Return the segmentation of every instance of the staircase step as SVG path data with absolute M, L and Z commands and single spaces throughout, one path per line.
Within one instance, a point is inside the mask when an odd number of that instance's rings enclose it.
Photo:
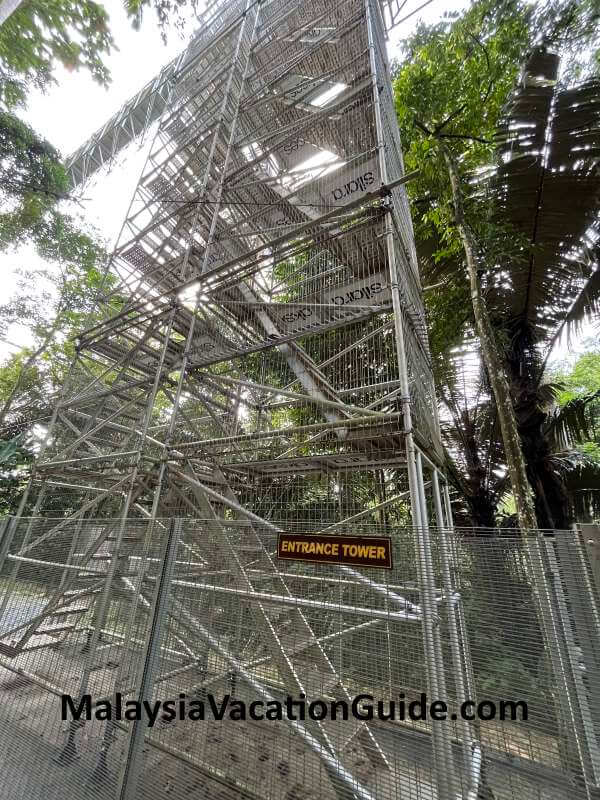
M 99 570 L 92 572 L 83 572 L 78 574 L 77 577 L 91 582 L 94 581 L 99 581 L 103 580 L 108 573 L 108 565 L 106 570 Z M 104 565 L 98 565 L 99 567 Z
M 89 610 L 89 606 L 85 605 L 71 605 L 56 610 L 48 614 L 48 616 L 52 617 L 69 615 L 74 614 L 81 614 L 86 612 Z
M 90 667 L 90 671 L 93 672 L 106 668 L 113 669 L 117 668 L 121 662 L 117 662 L 109 659 L 107 660 L 103 660 L 98 662 L 94 664 Z
M 83 580 L 83 579 L 88 580 L 94 579 L 96 581 L 105 579 L 106 575 L 108 575 L 108 571 L 105 573 L 99 574 L 98 572 L 92 573 L 78 573 L 77 578 Z M 114 577 L 117 578 L 128 577 L 132 578 L 137 576 L 140 574 L 136 571 L 127 571 L 125 572 L 116 572 Z
M 39 628 L 36 630 L 36 634 L 56 635 L 57 634 L 65 631 L 75 629 L 75 623 L 58 623 L 55 625 L 49 625 L 43 628 Z
M 33 634 L 21 649 L 21 652 L 28 652 L 58 644 L 57 640 L 52 636 L 44 634 Z
M 143 541 L 143 536 L 130 536 L 124 535 L 121 540 L 123 543 L 128 542 L 138 542 Z M 109 536 L 105 541 L 112 542 L 118 541 L 116 536 Z
M 19 652 L 18 648 L 14 646 L 9 643 L 0 641 L 0 654 L 5 655 L 11 658 L 17 655 Z
M 82 586 L 80 588 L 68 591 L 64 593 L 63 597 L 66 599 L 76 600 L 79 599 L 86 598 L 99 593 L 103 590 L 99 587 L 93 589 L 88 586 Z
M 112 643 L 101 646 L 96 653 L 96 659 L 90 668 L 91 671 L 95 671 L 107 668 L 111 669 L 119 665 L 122 658 L 123 648 L 120 643 Z

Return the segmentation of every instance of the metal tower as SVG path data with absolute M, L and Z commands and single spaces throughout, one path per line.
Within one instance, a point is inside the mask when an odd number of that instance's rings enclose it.
M 447 489 L 440 471 L 441 445 L 423 309 L 401 151 L 385 47 L 386 31 L 402 14 L 402 4 L 363 0 L 236 0 L 211 4 L 191 45 L 69 161 L 74 185 L 81 182 L 126 144 L 155 123 L 153 143 L 106 275 L 97 321 L 81 336 L 70 377 L 57 404 L 22 508 L 33 507 L 31 522 L 10 521 L 0 557 L 12 553 L 14 564 L 2 611 L 27 559 L 54 563 L 58 575 L 40 613 L 1 635 L 0 651 L 9 657 L 55 644 L 91 615 L 78 694 L 97 681 L 107 693 L 132 684 L 150 695 L 165 651 L 203 652 L 204 675 L 216 658 L 224 674 L 265 696 L 268 682 L 247 665 L 270 664 L 269 676 L 291 692 L 347 698 L 360 684 L 360 670 L 349 675 L 321 641 L 349 639 L 368 607 L 383 632 L 398 628 L 396 647 L 416 648 L 431 697 L 465 698 L 469 677 L 444 528 L 452 525 Z M 273 556 L 274 538 L 280 530 L 379 533 L 411 524 L 414 541 L 400 543 L 406 560 L 404 589 L 349 566 L 317 578 L 301 597 L 297 574 L 281 567 Z M 335 795 L 365 798 L 403 796 L 398 774 L 366 724 L 349 721 L 342 737 L 319 722 L 291 726 L 322 766 Z M 124 649 L 152 608 L 160 610 L 161 561 L 180 590 L 205 589 L 220 605 L 199 610 L 187 594 L 172 600 L 165 622 L 171 647 L 154 643 L 163 656 L 138 679 L 140 651 Z M 479 773 L 465 722 L 463 767 L 456 767 L 448 729 L 433 725 L 433 796 L 449 799 L 476 789 Z M 123 622 L 117 671 L 109 676 L 110 658 L 97 657 L 119 591 L 131 597 L 131 618 Z M 73 513 L 49 523 L 56 493 L 66 496 Z M 350 613 L 352 621 L 334 633 L 320 621 L 335 614 Z M 116 732 L 106 725 L 102 750 L 105 763 Z M 429 505 L 441 530 L 432 542 L 428 525 Z M 67 762 L 77 746 L 75 727 L 64 750 Z M 376 776 L 366 779 L 356 764 L 366 759 Z M 126 767 L 121 785 L 128 792 L 132 777 Z M 444 604 L 444 631 L 440 633 L 440 603 Z M 135 730 L 129 748 L 142 747 Z

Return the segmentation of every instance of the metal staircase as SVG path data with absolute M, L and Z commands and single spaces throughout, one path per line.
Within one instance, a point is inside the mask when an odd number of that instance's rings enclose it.
M 386 630 L 390 687 L 402 647 L 422 654 L 422 679 L 433 696 L 444 696 L 447 673 L 457 696 L 465 695 L 466 658 L 448 583 L 444 588 L 451 652 L 443 651 L 438 609 L 442 596 L 434 570 L 428 516 L 432 508 L 442 532 L 435 543 L 447 568 L 450 557 L 442 531 L 451 524 L 449 500 L 440 486 L 442 451 L 410 215 L 385 47 L 386 30 L 379 5 L 369 0 L 237 1 L 215 3 L 190 47 L 71 160 L 71 175 L 78 182 L 156 119 L 156 136 L 105 278 L 96 322 L 81 335 L 72 371 L 59 399 L 21 509 L 34 508 L 22 538 L 17 520 L 9 523 L 0 553 L 0 568 L 12 564 L 1 612 L 5 611 L 29 558 L 50 575 L 42 610 L 0 633 L 0 653 L 18 663 L 34 648 L 79 662 L 74 697 L 96 689 L 108 697 L 135 692 L 149 700 L 159 682 L 181 675 L 184 689 L 228 686 L 266 698 L 274 691 L 349 701 L 370 675 L 345 667 L 342 651 L 331 649 L 365 630 Z M 277 562 L 275 542 L 279 530 L 395 530 L 412 518 L 411 595 L 390 587 L 389 576 L 348 567 L 297 577 Z M 285 724 L 326 778 L 326 797 L 399 798 L 403 788 L 379 741 L 365 721 L 349 718 L 343 724 L 305 719 Z M 459 790 L 449 731 L 434 725 L 431 796 L 454 800 Z M 109 769 L 119 726 L 107 723 L 101 738 L 101 770 Z M 48 522 L 53 496 L 66 491 L 72 510 L 62 521 Z M 61 761 L 70 763 L 77 748 L 79 725 L 71 725 Z M 174 536 L 169 520 L 184 520 L 174 554 L 162 546 Z M 136 728 L 126 746 L 141 749 L 145 737 Z M 173 593 L 162 607 L 158 599 L 163 580 Z M 379 521 L 382 508 L 395 519 L 395 526 Z M 122 787 L 135 785 L 134 776 L 121 773 Z M 368 763 L 369 787 L 356 763 Z M 154 738 L 156 747 L 180 750 Z

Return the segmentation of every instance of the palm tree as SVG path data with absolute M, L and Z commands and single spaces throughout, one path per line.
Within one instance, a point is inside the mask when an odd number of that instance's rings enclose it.
M 529 55 L 518 84 L 506 108 L 496 139 L 494 164 L 472 177 L 465 193 L 468 217 L 475 220 L 481 285 L 510 386 L 529 481 L 534 490 L 537 517 L 541 527 L 566 527 L 572 519 L 573 463 L 568 446 L 576 436 L 578 410 L 574 405 L 556 414 L 556 386 L 549 382 L 547 363 L 552 348 L 563 334 L 568 334 L 600 310 L 600 275 L 597 244 L 600 234 L 600 81 L 594 78 L 567 87 L 559 80 L 560 58 L 542 46 Z M 468 379 L 464 376 L 465 360 L 446 358 L 441 359 L 447 364 L 439 393 L 449 416 L 445 433 L 455 481 L 465 496 L 476 524 L 487 516 L 501 494 L 505 478 L 498 464 L 498 436 L 493 399 L 486 389 L 486 374 L 474 374 L 472 357 Z M 427 283 L 432 283 L 441 294 L 464 283 L 463 260 L 455 255 L 437 261 L 422 259 Z M 467 305 L 462 325 L 465 336 L 472 336 L 471 316 Z M 483 514 L 472 505 L 477 498 L 484 503 Z M 461 442 L 463 455 L 457 458 L 454 444 Z M 484 455 L 481 442 L 490 436 Z M 456 328 L 456 313 L 448 324 Z M 561 428 L 562 439 L 554 434 Z M 453 335 L 447 340 L 455 346 Z M 425 252 L 434 249 L 427 243 Z

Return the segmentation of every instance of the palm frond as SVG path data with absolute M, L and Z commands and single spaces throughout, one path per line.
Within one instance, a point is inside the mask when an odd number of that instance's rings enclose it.
M 580 332 L 584 323 L 589 321 L 600 314 L 600 268 L 597 268 L 574 301 L 563 321 L 549 342 L 547 350 L 549 356 L 554 346 L 565 332 L 569 341 L 572 335 Z
M 592 438 L 586 412 L 591 403 L 600 398 L 600 390 L 573 398 L 562 407 L 556 409 L 549 419 L 547 425 L 547 435 L 553 448 L 558 451 L 573 447 L 575 442 L 588 440 Z
M 600 81 L 591 79 L 566 90 L 557 81 L 558 56 L 539 49 L 530 58 L 525 69 L 523 79 L 510 104 L 498 135 L 497 168 L 489 186 L 494 206 L 494 216 L 512 227 L 517 237 L 526 244 L 524 252 L 506 262 L 492 265 L 486 279 L 489 286 L 487 297 L 494 318 L 509 328 L 513 337 L 519 326 L 528 329 L 531 341 L 546 350 L 565 327 L 598 310 L 600 302 L 597 242 L 600 236 Z

